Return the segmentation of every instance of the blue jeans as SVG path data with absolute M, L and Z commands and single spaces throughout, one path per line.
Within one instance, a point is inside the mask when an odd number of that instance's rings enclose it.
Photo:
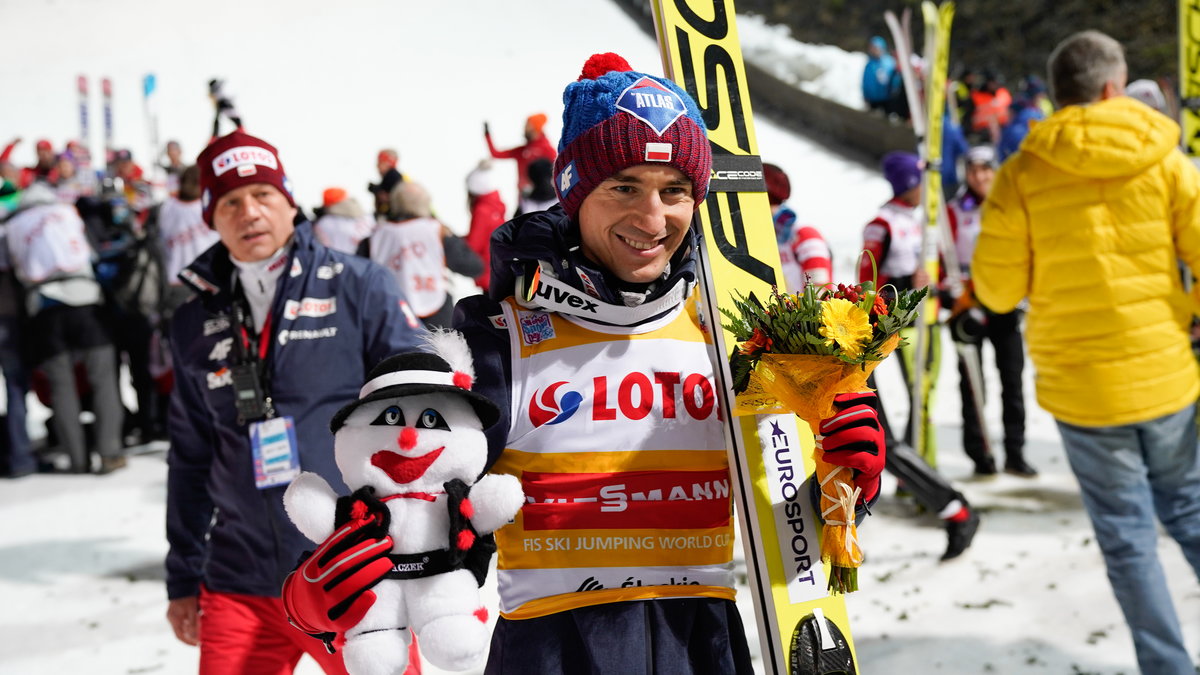
M 30 388 L 29 371 L 24 361 L 21 342 L 21 322 L 12 318 L 0 318 L 0 366 L 5 380 L 7 404 L 6 425 L 3 431 L 3 446 L 7 456 L 9 475 L 22 475 L 34 472 L 37 467 L 26 425 L 26 397 Z
M 1105 558 L 1109 580 L 1132 635 L 1141 673 L 1156 675 L 1195 674 L 1194 664 L 1184 645 L 1180 625 L 1156 551 L 1157 537 L 1156 517 L 1179 545 L 1194 571 L 1200 576 L 1200 453 L 1197 448 L 1196 404 L 1192 404 L 1179 412 L 1142 423 L 1110 427 L 1080 427 L 1057 421 L 1071 467 L 1075 474 L 1101 550 Z

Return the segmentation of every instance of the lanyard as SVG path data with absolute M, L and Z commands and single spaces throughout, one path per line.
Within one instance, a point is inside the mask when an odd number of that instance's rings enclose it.
M 265 320 L 262 330 L 258 336 L 259 345 L 257 355 L 257 360 L 265 365 L 270 351 L 270 339 L 272 320 L 272 316 L 268 314 Z M 244 352 L 249 353 L 251 342 L 251 334 L 246 323 L 240 321 L 241 325 L 239 326 Z M 244 314 L 244 312 L 239 312 L 239 314 Z

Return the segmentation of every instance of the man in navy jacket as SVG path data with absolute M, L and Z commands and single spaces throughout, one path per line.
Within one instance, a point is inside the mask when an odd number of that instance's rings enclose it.
M 283 579 L 311 544 L 292 526 L 281 501 L 288 481 L 299 471 L 314 471 L 345 492 L 333 455 L 333 438 L 327 426 L 335 410 L 356 397 L 369 369 L 388 355 L 418 346 L 423 330 L 388 271 L 366 260 L 327 249 L 313 238 L 310 224 L 300 219 L 275 147 L 239 131 L 213 141 L 198 158 L 204 218 L 222 239 L 179 275 L 198 294 L 177 311 L 171 328 L 176 390 L 171 400 L 167 524 L 170 549 L 166 559 L 170 623 L 182 642 L 201 645 L 200 673 L 289 672 L 304 651 L 312 654 L 329 673 L 345 673 L 341 659 L 287 624 L 278 596 Z

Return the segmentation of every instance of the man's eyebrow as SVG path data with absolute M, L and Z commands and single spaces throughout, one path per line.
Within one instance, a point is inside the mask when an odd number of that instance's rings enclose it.
M 605 180 L 611 180 L 623 183 L 640 183 L 643 181 L 635 175 L 623 173 L 619 173 L 611 175 Z M 674 178 L 668 182 L 669 185 L 690 185 L 691 181 L 684 177 L 680 178 Z

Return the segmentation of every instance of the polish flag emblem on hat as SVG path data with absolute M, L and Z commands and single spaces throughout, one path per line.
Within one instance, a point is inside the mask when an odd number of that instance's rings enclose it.
M 648 162 L 670 162 L 672 157 L 672 145 L 669 143 L 663 143 L 649 142 L 645 144 L 645 160 Z

